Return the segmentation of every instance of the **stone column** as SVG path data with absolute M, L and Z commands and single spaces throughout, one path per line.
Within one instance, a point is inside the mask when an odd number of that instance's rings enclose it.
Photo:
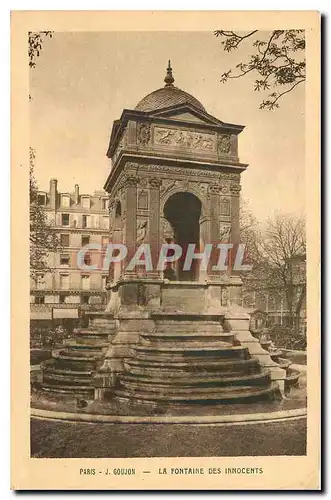
M 154 277 L 158 277 L 160 273 L 156 269 L 157 264 L 159 256 L 160 244 L 160 222 L 159 218 L 160 208 L 160 190 L 161 180 L 157 178 L 150 178 L 149 181 L 150 196 L 149 215 L 149 239 L 148 243 L 150 244 L 152 260 L 153 267 L 153 271 L 149 274 Z
M 231 304 L 241 305 L 242 291 L 240 273 L 240 271 L 232 270 L 240 241 L 240 192 L 241 188 L 239 175 L 236 175 L 235 179 L 231 181 L 229 186 L 231 197 L 231 243 L 233 244 L 233 248 L 231 252 L 231 260 L 230 264 L 231 268 L 231 280 L 232 286 L 230 290 L 230 300 Z
M 240 184 L 240 180 L 238 177 L 238 181 L 231 181 L 230 187 L 231 199 L 231 242 L 235 245 L 240 244 L 240 223 L 239 219 L 240 211 L 240 194 L 241 188 Z
M 220 188 L 219 184 L 211 184 L 209 188 L 209 220 L 210 218 L 209 227 L 210 227 L 209 242 L 213 245 L 213 249 L 211 255 L 208 268 L 208 274 L 211 279 L 219 279 L 220 272 L 212 270 L 212 266 L 217 265 L 218 260 L 218 256 L 217 245 L 219 242 L 220 235 L 219 232 L 219 218 L 220 214 L 219 199 Z
M 128 175 L 125 179 L 125 185 L 126 209 L 125 217 L 124 238 L 124 242 L 127 247 L 128 252 L 125 261 L 125 267 L 130 261 L 134 255 L 136 250 L 136 236 L 137 214 L 137 188 L 138 178 L 134 175 Z M 124 274 L 127 274 L 125 268 L 124 269 Z M 129 272 L 130 276 L 132 276 L 132 272 Z
M 241 188 L 239 175 L 237 180 L 231 181 L 230 185 L 231 201 L 231 242 L 233 245 L 233 249 L 231 253 L 232 258 L 231 267 L 233 266 L 236 254 L 240 240 L 240 222 L 239 218 L 240 214 L 240 192 Z M 239 275 L 239 271 L 232 271 L 232 275 L 237 276 Z

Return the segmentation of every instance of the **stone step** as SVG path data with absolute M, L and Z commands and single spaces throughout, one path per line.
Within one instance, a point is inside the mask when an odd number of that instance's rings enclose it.
M 202 365 L 207 362 L 220 363 L 224 361 L 235 362 L 241 359 L 249 359 L 249 353 L 247 349 L 241 347 L 235 350 L 234 347 L 220 348 L 221 347 L 213 348 L 215 347 L 200 349 L 202 348 L 193 349 L 195 348 L 176 348 L 172 351 L 169 349 L 157 350 L 154 348 L 150 351 L 133 347 L 133 351 L 135 352 L 134 359 L 143 363 L 154 362 L 152 363 L 166 362 L 174 364 L 183 363 L 194 363 L 200 365 Z
M 61 385 L 54 385 L 46 383 L 42 385 L 42 390 L 46 392 L 62 394 L 75 395 L 73 396 L 79 397 L 78 396 L 87 398 L 92 399 L 94 395 L 94 389 L 88 386 L 66 385 L 65 386 Z
M 249 399 L 260 399 L 264 396 L 266 397 L 274 392 L 276 388 L 273 384 L 268 387 L 237 387 L 236 390 L 227 391 L 222 389 L 217 392 L 203 393 L 179 394 L 169 394 L 149 393 L 142 391 L 136 391 L 133 393 L 120 389 L 116 390 L 117 397 L 128 400 L 134 399 L 138 401 L 151 402 L 164 402 L 185 404 L 214 403 L 240 402 Z
M 67 373 L 68 374 L 57 373 L 55 371 L 51 372 L 43 372 L 43 383 L 50 384 L 55 384 L 57 385 L 62 383 L 62 385 L 84 385 L 88 386 L 92 385 L 92 380 L 91 375 L 83 376 L 79 376 L 75 375 L 71 372 Z
M 69 340 L 65 342 L 65 346 L 68 348 L 75 350 L 99 350 L 104 349 L 109 347 L 109 342 L 107 342 L 101 341 L 97 339 L 93 340 L 89 339 L 78 339 L 76 340 Z
M 120 383 L 125 386 L 148 387 L 152 386 L 160 389 L 167 388 L 189 388 L 193 391 L 195 387 L 208 387 L 230 385 L 259 385 L 268 384 L 270 381 L 270 374 L 268 370 L 264 370 L 259 373 L 229 376 L 209 375 L 191 377 L 184 376 L 166 379 L 166 378 L 156 376 L 152 377 L 132 375 L 120 375 Z
M 239 391 L 243 394 L 249 392 L 253 389 L 257 389 L 269 387 L 269 382 L 259 385 L 237 385 L 221 386 L 189 387 L 176 386 L 160 387 L 162 386 L 157 387 L 153 385 L 141 386 L 139 384 L 129 383 L 124 384 L 119 390 L 124 390 L 132 394 L 132 395 L 136 393 L 163 396 L 187 398 L 194 397 L 195 399 L 210 395 L 229 394 L 233 393 L 237 394 Z
M 102 359 L 103 355 L 99 351 L 93 350 L 80 352 L 80 351 L 68 349 L 57 349 L 52 351 L 52 358 L 57 359 L 64 360 L 68 360 L 81 362 L 88 361 L 94 361 Z
M 55 366 L 57 364 L 55 360 L 49 360 L 42 362 L 41 366 L 42 366 L 43 373 L 54 373 L 66 375 L 69 374 L 74 376 L 78 376 L 82 375 L 87 376 L 91 376 L 92 374 L 92 370 L 88 369 L 82 370 L 70 370 L 62 368 Z
M 180 341 L 168 341 L 164 342 L 160 341 L 147 341 L 143 340 L 140 345 L 157 349 L 160 348 L 164 348 L 175 349 L 179 346 L 185 350 L 189 350 L 193 348 L 202 349 L 206 346 L 215 348 L 222 347 L 232 347 L 234 343 L 230 343 L 222 340 L 215 340 L 215 338 L 209 341 L 195 340 L 187 340 L 187 339 Z
M 116 326 L 116 322 L 115 320 L 101 319 L 94 319 L 89 321 L 89 326 L 96 327 L 102 327 L 115 328 Z
M 84 328 L 80 329 L 76 329 L 75 334 L 75 336 L 81 337 L 85 336 L 89 336 L 93 338 L 99 336 L 103 337 L 107 337 L 113 333 L 114 332 L 106 329 L 94 329 L 90 328 L 82 329 Z
M 175 323 L 163 324 L 157 324 L 155 330 L 157 333 L 178 332 L 178 333 L 185 332 L 195 332 L 199 333 L 203 332 L 208 333 L 210 332 L 221 333 L 223 332 L 223 327 L 219 324 L 195 324 L 190 323 L 186 324 L 179 323 Z
M 141 334 L 141 339 L 145 342 L 172 342 L 179 341 L 177 342 L 188 341 L 199 341 L 203 342 L 216 341 L 225 341 L 233 343 L 234 335 L 233 333 L 217 332 L 187 332 L 187 331 L 179 333 L 173 331 L 167 332 L 158 332 L 153 333 L 149 334 Z
M 148 361 L 144 361 L 133 359 L 126 360 L 125 365 L 126 369 L 126 373 L 138 375 L 155 376 L 163 376 L 165 379 L 178 377 L 180 373 L 188 373 L 192 376 L 196 375 L 200 377 L 212 374 L 222 376 L 226 373 L 228 376 L 240 373 L 256 373 L 260 371 L 258 361 L 254 359 L 239 359 L 234 361 L 206 360 L 205 359 L 200 362 L 194 361 L 168 362 L 162 361 L 158 358 L 156 362 Z
M 78 372 L 89 372 L 96 371 L 97 367 L 102 364 L 102 361 L 97 360 L 85 361 L 81 360 L 77 361 L 78 360 L 62 359 L 57 359 L 53 361 L 55 362 L 54 367 L 55 370 L 62 370 L 67 372 L 69 371 L 73 373 Z
M 179 354 L 206 357 L 210 355 L 216 355 L 223 356 L 232 355 L 235 357 L 242 354 L 242 355 L 249 356 L 248 349 L 241 346 L 234 346 L 231 344 L 219 345 L 213 346 L 202 344 L 198 346 L 182 346 L 178 343 L 177 345 L 173 346 L 164 345 L 160 346 L 149 346 L 141 345 L 133 346 L 132 348 L 135 352 L 142 353 L 150 353 L 154 355 L 173 354 Z

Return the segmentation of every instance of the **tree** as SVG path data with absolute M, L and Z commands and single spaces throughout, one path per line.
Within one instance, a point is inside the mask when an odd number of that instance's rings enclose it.
M 285 300 L 290 322 L 289 326 L 296 332 L 298 331 L 301 308 L 306 294 L 306 280 L 305 271 L 299 270 L 297 264 L 305 260 L 306 251 L 305 234 L 305 223 L 304 218 L 283 214 L 267 221 L 265 227 L 260 231 L 258 227 L 250 228 L 255 232 L 254 247 L 255 252 L 248 254 L 253 267 L 252 271 L 242 276 L 244 283 L 244 292 L 257 294 Z
M 30 275 L 35 281 L 40 273 L 50 271 L 47 261 L 49 253 L 60 250 L 60 245 L 58 237 L 52 225 L 47 216 L 44 206 L 38 203 L 38 188 L 36 180 L 34 176 L 34 170 L 35 154 L 34 150 L 30 147 L 30 183 L 29 187 L 30 197 Z
M 260 245 L 262 257 L 268 265 L 266 272 L 266 278 L 271 286 L 276 287 L 285 295 L 287 307 L 290 315 L 290 326 L 296 330 L 298 329 L 300 310 L 306 293 L 306 277 L 304 272 L 298 275 L 298 271 L 295 268 L 295 263 L 298 258 L 305 260 L 306 251 L 305 230 L 305 219 L 289 215 L 277 215 L 274 220 L 268 220 Z
M 29 154 L 30 182 L 29 186 L 30 202 L 30 277 L 37 281 L 39 273 L 50 271 L 47 262 L 49 253 L 60 249 L 60 245 L 59 240 L 48 218 L 43 206 L 38 203 L 38 186 L 34 174 L 35 153 L 34 149 L 30 147 Z M 44 37 L 48 37 L 52 38 L 52 31 L 42 31 L 38 32 L 28 32 L 28 44 L 29 68 L 35 68 L 36 64 L 36 60 L 40 55 L 43 45 Z M 28 97 L 31 101 L 31 96 Z
M 269 32 L 267 37 L 258 30 L 254 30 L 245 34 L 232 31 L 215 30 L 214 35 L 222 39 L 221 44 L 225 52 L 231 52 L 237 50 L 244 43 L 250 41 L 252 45 L 252 52 L 246 60 L 236 65 L 235 71 L 230 69 L 222 74 L 220 82 L 224 83 L 231 79 L 237 79 L 252 73 L 257 76 L 254 83 L 254 91 L 271 91 L 266 99 L 261 101 L 260 109 L 272 110 L 279 107 L 279 101 L 285 95 L 291 92 L 299 85 L 305 81 L 306 75 L 306 67 L 305 58 L 303 54 L 305 49 L 305 39 L 304 30 L 276 30 Z
M 44 38 L 48 37 L 52 39 L 53 31 L 41 31 L 39 32 L 28 32 L 28 46 L 29 64 L 30 68 L 34 68 L 36 65 L 36 58 L 40 56 L 40 53 L 43 47 Z

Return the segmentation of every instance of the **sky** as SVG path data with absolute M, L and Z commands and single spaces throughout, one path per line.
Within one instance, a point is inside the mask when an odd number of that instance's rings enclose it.
M 239 160 L 250 165 L 242 175 L 242 195 L 257 218 L 263 220 L 277 212 L 305 215 L 305 123 L 304 108 L 305 90 L 303 84 L 280 101 L 280 108 L 272 112 L 258 109 L 264 95 L 253 91 L 254 76 L 220 83 L 220 75 L 247 57 L 251 51 L 251 40 L 234 53 L 224 53 L 219 39 L 209 32 L 55 32 L 51 39 L 47 38 L 35 68 L 30 70 L 30 94 L 32 98 L 30 105 L 30 142 L 36 153 L 35 173 L 40 190 L 47 190 L 50 178 L 57 177 L 59 191 L 72 191 L 74 184 L 79 183 L 81 193 L 90 193 L 102 189 L 110 169 L 110 161 L 106 156 L 113 121 L 119 118 L 123 109 L 133 109 L 145 95 L 164 85 L 165 69 L 170 58 L 176 86 L 195 96 L 204 106 L 208 113 L 225 122 L 246 125 L 239 137 Z

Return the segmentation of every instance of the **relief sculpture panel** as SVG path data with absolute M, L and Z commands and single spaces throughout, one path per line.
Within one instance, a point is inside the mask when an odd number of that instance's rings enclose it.
M 180 147 L 190 149 L 195 149 L 210 152 L 216 152 L 216 148 L 215 135 L 213 134 L 201 132 L 197 132 L 186 130 L 173 129 L 167 128 L 155 127 L 154 132 L 154 143 L 158 145 L 167 145 L 173 147 Z

